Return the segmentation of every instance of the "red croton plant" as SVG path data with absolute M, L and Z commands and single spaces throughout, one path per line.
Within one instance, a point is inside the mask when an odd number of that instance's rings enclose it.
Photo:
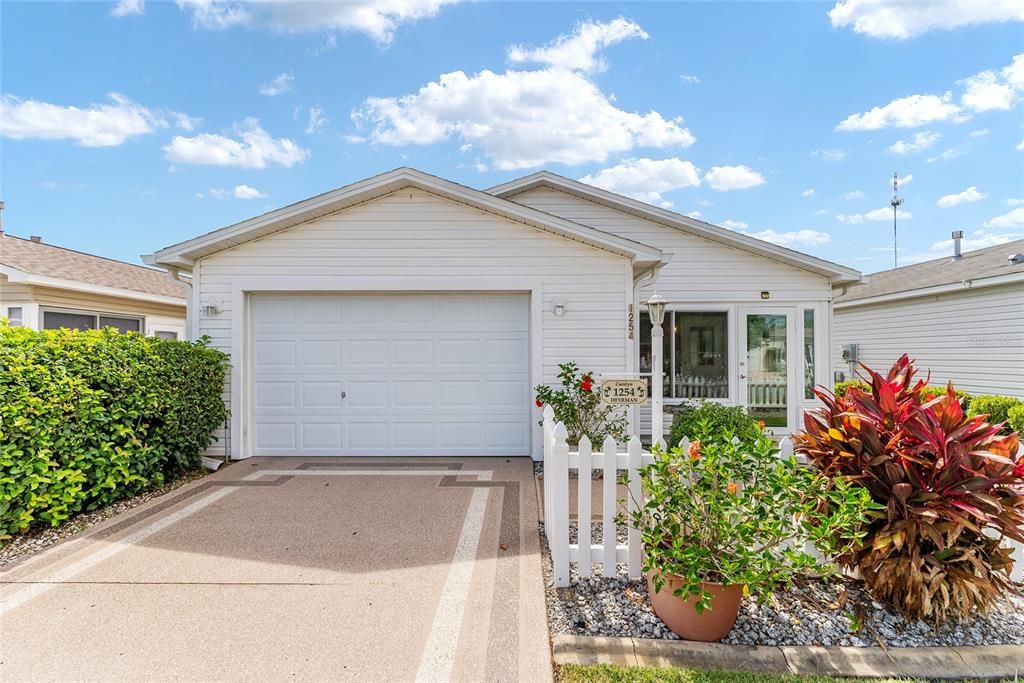
M 951 385 L 944 394 L 929 400 L 919 394 L 928 381 L 916 381 L 913 363 L 904 354 L 884 377 L 864 366 L 871 385 L 869 391 L 851 387 L 842 398 L 821 389 L 815 392 L 825 406 L 805 415 L 805 431 L 795 436 L 796 449 L 826 474 L 860 482 L 885 509 L 876 514 L 859 548 L 837 559 L 842 565 L 859 568 L 874 597 L 891 603 L 908 616 L 939 622 L 988 608 L 1003 592 L 1016 590 L 1009 578 L 1012 567 L 1011 549 L 1000 544 L 1005 538 L 1024 542 L 1024 459 L 1018 459 L 1019 434 L 999 435 L 1002 424 L 988 424 L 985 416 L 967 417 Z

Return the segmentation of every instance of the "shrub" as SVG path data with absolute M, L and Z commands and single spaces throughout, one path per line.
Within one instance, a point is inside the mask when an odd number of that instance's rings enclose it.
M 653 449 L 654 462 L 639 471 L 644 499 L 631 515 L 631 525 L 640 530 L 645 553 L 644 570 L 651 573 L 655 590 L 661 591 L 667 574 L 680 577 L 683 585 L 672 594 L 684 599 L 695 595 L 697 612 L 707 608 L 712 597 L 700 584 L 707 582 L 746 586 L 744 592 L 758 599 L 769 596 L 778 583 L 787 584 L 799 573 L 831 573 L 834 568 L 806 551 L 802 542 L 809 539 L 825 556 L 848 551 L 857 541 L 872 503 L 868 492 L 858 485 L 831 481 L 811 468 L 798 464 L 794 458 L 783 460 L 772 437 L 758 429 L 755 436 L 741 439 L 721 430 L 709 420 L 700 420 L 692 426 L 695 441 L 664 451 Z
M 1019 434 L 1024 434 L 1024 401 L 1021 404 L 1011 407 L 1008 412 L 1008 424 L 1011 430 Z
M 861 546 L 838 557 L 843 565 L 859 568 L 875 598 L 887 601 L 909 616 L 940 621 L 986 608 L 1004 592 L 1011 589 L 1012 550 L 999 544 L 1005 538 L 1024 542 L 1024 461 L 1017 460 L 1018 435 L 999 435 L 999 429 L 980 416 L 966 417 L 953 389 L 929 402 L 921 401 L 922 382 L 914 382 L 915 369 L 904 354 L 884 377 L 865 367 L 872 381 L 870 393 L 852 389 L 843 398 L 817 392 L 824 407 L 805 414 L 805 431 L 795 436 L 795 449 L 838 483 L 859 482 L 885 510 L 872 516 Z
M 164 482 L 166 477 L 199 465 L 202 452 L 212 442 L 212 432 L 225 421 L 226 411 L 221 396 L 227 357 L 201 342 L 193 343 L 105 331 L 38 331 L 4 326 L 0 328 L 0 538 L 39 523 L 57 525 L 76 512 L 94 509 Z
M 854 387 L 864 391 L 870 390 L 870 385 L 860 380 L 846 380 L 844 381 L 836 382 L 834 386 L 834 392 L 836 396 L 841 398 L 845 396 L 848 389 Z
M 972 416 L 980 416 L 987 417 L 987 421 L 993 424 L 1002 424 L 1002 433 L 1009 434 L 1015 430 L 1008 424 L 1010 410 L 1018 406 L 1024 405 L 1024 401 L 1010 396 L 990 395 L 979 395 L 972 398 L 968 413 Z
M 576 362 L 559 364 L 561 389 L 543 385 L 535 387 L 537 408 L 546 404 L 552 406 L 556 421 L 562 421 L 568 432 L 567 442 L 571 445 L 577 445 L 584 434 L 594 443 L 601 444 L 609 435 L 621 442 L 625 439 L 628 423 L 626 415 L 614 406 L 601 403 L 598 385 L 594 381 L 592 372 L 581 373 Z
M 678 445 L 683 438 L 698 439 L 706 427 L 713 434 L 727 435 L 730 439 L 734 436 L 746 441 L 754 440 L 760 435 L 761 429 L 758 422 L 740 406 L 729 406 L 713 401 L 698 401 L 693 403 L 683 404 L 674 417 L 669 433 L 668 445 Z

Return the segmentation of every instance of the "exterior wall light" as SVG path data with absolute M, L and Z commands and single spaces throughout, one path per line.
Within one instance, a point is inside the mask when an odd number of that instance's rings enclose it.
M 554 302 L 553 311 L 554 315 L 560 317 L 565 315 L 566 311 L 566 304 L 564 300 L 558 300 Z

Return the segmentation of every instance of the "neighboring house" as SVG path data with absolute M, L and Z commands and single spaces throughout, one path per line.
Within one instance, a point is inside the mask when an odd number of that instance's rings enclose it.
M 853 270 L 542 171 L 484 192 L 403 167 L 163 249 L 145 258 L 148 264 L 192 274 L 190 337 L 209 335 L 213 345 L 230 353 L 230 455 L 541 455 L 540 413 L 532 404 L 532 386 L 555 382 L 559 363 L 571 360 L 604 376 L 634 374 L 650 365 L 650 327 L 642 304 L 656 290 L 671 302 L 665 325 L 667 403 L 702 397 L 759 408 L 781 433 L 796 425 L 802 407 L 813 403 L 808 379 L 828 385 L 832 285 L 860 278 Z
M 186 287 L 173 283 L 165 271 L 126 263 L 46 244 L 37 237 L 25 239 L 0 232 L 0 317 L 7 317 L 11 324 L 37 329 L 73 328 L 90 329 L 108 326 L 168 338 L 185 338 Z
M 843 351 L 882 373 L 904 352 L 916 360 L 921 371 L 930 370 L 932 384 L 949 383 L 972 394 L 1000 394 L 1024 398 L 1024 239 L 960 254 L 959 235 L 954 232 L 954 255 L 866 276 L 862 284 L 836 286 L 834 300 L 833 356 L 835 367 L 843 371 L 847 378 L 854 378 L 855 362 L 844 360 Z

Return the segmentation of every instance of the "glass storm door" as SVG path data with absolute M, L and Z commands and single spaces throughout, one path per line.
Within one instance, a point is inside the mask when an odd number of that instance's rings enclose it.
M 789 314 L 785 312 L 771 311 L 746 312 L 741 316 L 741 331 L 740 395 L 745 399 L 747 410 L 755 419 L 764 421 L 766 427 L 781 431 L 789 428 L 790 402 L 790 352 L 788 340 Z

